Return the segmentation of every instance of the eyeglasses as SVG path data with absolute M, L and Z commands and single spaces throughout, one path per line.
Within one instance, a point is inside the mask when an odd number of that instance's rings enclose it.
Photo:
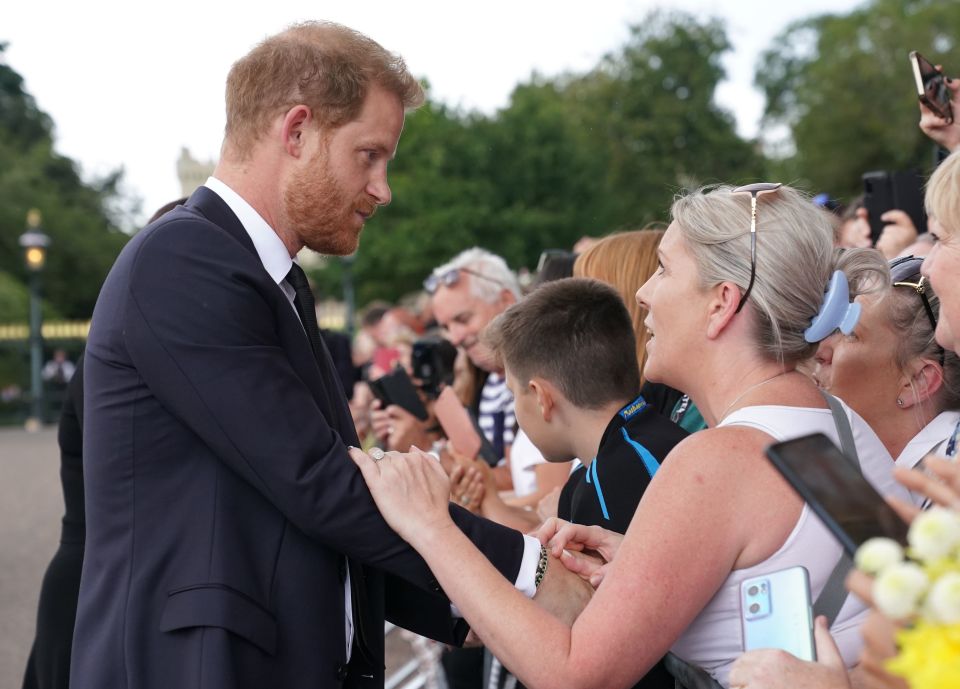
M 751 242 L 751 267 L 748 285 L 739 302 L 735 313 L 739 313 L 747 301 L 755 280 L 756 268 L 756 238 L 757 200 L 760 195 L 777 191 L 783 185 L 780 183 L 760 182 L 737 187 L 730 193 L 749 193 L 751 197 L 751 224 L 750 228 Z
M 920 270 L 923 258 L 910 256 L 895 260 L 890 264 L 891 278 L 893 287 L 900 286 L 911 288 L 919 295 L 933 332 L 937 329 L 937 319 L 927 295 L 927 286 L 925 280 L 925 276 L 921 275 Z M 940 346 L 940 365 L 944 365 L 944 350 Z
M 423 285 L 428 294 L 434 294 L 440 286 L 452 287 L 458 283 L 462 272 L 490 281 L 503 287 L 507 287 L 501 280 L 485 275 L 477 271 L 465 267 L 463 268 L 452 268 L 441 273 L 432 273 L 424 280 Z

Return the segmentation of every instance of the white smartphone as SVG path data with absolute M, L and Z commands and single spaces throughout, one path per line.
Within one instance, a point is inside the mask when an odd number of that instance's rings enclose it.
M 744 580 L 740 585 L 741 619 L 745 651 L 767 648 L 782 649 L 803 660 L 812 661 L 816 659 L 809 577 L 807 570 L 800 565 Z

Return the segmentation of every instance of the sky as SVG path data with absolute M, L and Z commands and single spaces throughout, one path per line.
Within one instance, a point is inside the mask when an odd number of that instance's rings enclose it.
M 22 75 L 27 89 L 54 121 L 56 150 L 76 161 L 87 180 L 124 168 L 127 191 L 143 200 L 140 223 L 162 204 L 181 196 L 175 165 L 184 146 L 199 160 L 217 157 L 224 125 L 223 88 L 230 65 L 266 36 L 302 19 L 327 19 L 349 25 L 403 56 L 414 74 L 430 81 L 432 97 L 448 104 L 491 114 L 507 104 L 512 89 L 535 72 L 548 76 L 591 69 L 603 55 L 626 43 L 629 23 L 638 23 L 654 8 L 686 10 L 698 17 L 724 18 L 734 50 L 724 60 L 728 79 L 718 88 L 717 101 L 735 115 L 741 135 L 755 136 L 764 98 L 752 85 L 757 57 L 790 22 L 816 14 L 849 11 L 861 2 L 853 0 L 806 0 L 787 4 L 756 0 L 593 0 L 489 0 L 467 3 L 456 0 L 376 0 L 328 2 L 323 0 L 272 0 L 257 5 L 206 0 L 168 0 L 158 3 L 110 0 L 50 0 L 46 2 L 9 2 L 0 12 L 0 42 L 7 42 L 6 63 Z

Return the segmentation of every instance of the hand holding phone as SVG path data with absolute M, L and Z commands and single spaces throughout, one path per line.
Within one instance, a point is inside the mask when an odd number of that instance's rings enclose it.
M 390 405 L 398 405 L 422 421 L 426 421 L 429 415 L 415 388 L 411 379 L 404 369 L 399 366 L 381 377 L 369 381 L 369 387 L 376 398 L 380 400 L 384 408 Z
M 912 67 L 919 100 L 935 114 L 948 122 L 953 122 L 952 101 L 952 91 L 947 87 L 943 72 L 916 51 L 912 51 L 909 55 Z
M 889 212 L 895 210 L 901 211 L 908 217 L 917 233 L 926 232 L 926 214 L 924 204 L 924 189 L 925 179 L 919 170 L 907 170 L 905 171 L 870 171 L 862 175 L 864 190 L 864 206 L 870 226 L 871 243 L 875 245 L 882 235 L 887 223 L 882 217 Z

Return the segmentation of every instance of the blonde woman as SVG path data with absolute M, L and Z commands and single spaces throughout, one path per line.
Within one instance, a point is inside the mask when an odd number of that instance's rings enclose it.
M 455 529 L 448 516 L 446 476 L 433 459 L 419 455 L 411 461 L 390 456 L 378 463 L 359 451 L 352 453 L 387 521 L 424 556 L 445 591 L 488 646 L 529 688 L 629 687 L 669 650 L 727 685 L 730 665 L 742 652 L 738 588 L 742 580 L 799 564 L 808 569 L 816 598 L 841 555 L 840 546 L 766 460 L 762 450 L 771 442 L 818 431 L 838 440 L 834 418 L 813 382 L 795 370 L 796 363 L 811 356 L 815 347 L 803 336 L 820 309 L 825 288 L 833 273 L 832 230 L 822 213 L 801 193 L 775 183 L 700 191 L 678 199 L 658 250 L 660 269 L 638 290 L 638 301 L 649 310 L 646 377 L 689 392 L 711 427 L 677 444 L 651 482 L 624 537 L 599 528 L 553 523 L 540 534 L 559 552 L 564 547 L 592 547 L 608 561 L 592 578 L 600 583 L 591 602 L 571 626 L 518 596 Z M 877 437 L 856 413 L 844 407 L 865 473 L 882 492 L 903 494 L 891 480 L 892 460 Z M 851 596 L 832 625 L 847 667 L 855 664 L 861 645 L 859 626 L 867 609 Z M 591 569 L 580 559 L 563 558 L 573 569 Z

